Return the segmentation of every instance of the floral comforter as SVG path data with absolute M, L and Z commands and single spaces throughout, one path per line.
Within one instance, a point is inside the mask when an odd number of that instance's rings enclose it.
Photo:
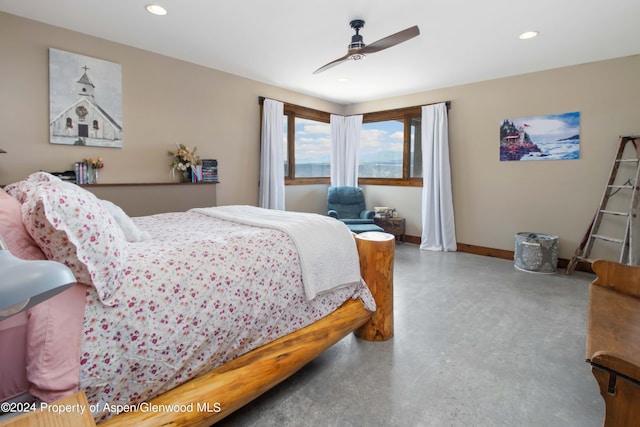
M 244 353 L 307 325 L 329 314 L 349 299 L 360 298 L 370 310 L 376 306 L 366 286 L 362 284 L 342 288 L 309 301 L 305 298 L 299 259 L 294 245 L 289 237 L 281 231 L 244 225 L 213 218 L 192 211 L 134 218 L 136 225 L 150 233 L 153 239 L 130 244 L 128 258 L 117 297 L 120 303 L 112 308 L 101 303 L 93 287 L 88 288 L 81 348 L 80 388 L 84 390 L 98 420 L 102 420 L 116 414 L 106 409 L 118 405 L 129 405 L 145 401 Z

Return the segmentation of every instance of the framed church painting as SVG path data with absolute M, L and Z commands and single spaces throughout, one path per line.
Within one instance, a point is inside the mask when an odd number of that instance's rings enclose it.
M 57 144 L 121 148 L 123 141 L 122 112 L 122 90 L 121 65 L 111 62 L 50 48 L 49 53 L 50 143 Z

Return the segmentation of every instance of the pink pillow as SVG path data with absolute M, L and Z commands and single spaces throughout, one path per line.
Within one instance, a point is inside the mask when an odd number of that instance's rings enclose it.
M 44 254 L 32 238 L 27 232 L 22 222 L 21 209 L 20 203 L 0 188 L 0 235 L 5 244 L 13 255 L 22 259 L 29 260 L 39 260 L 46 259 Z
M 39 182 L 30 193 L 22 206 L 22 218 L 26 229 L 48 258 L 65 264 L 72 270 L 78 281 L 95 287 L 102 302 L 108 305 L 118 304 L 115 298 L 117 280 L 122 271 L 127 255 L 127 242 L 122 231 L 110 214 L 106 212 L 97 198 L 91 193 L 74 184 L 58 180 L 49 182 Z

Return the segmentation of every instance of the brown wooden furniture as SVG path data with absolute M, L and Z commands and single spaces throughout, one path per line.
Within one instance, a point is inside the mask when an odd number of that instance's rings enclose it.
M 405 240 L 405 234 L 406 222 L 405 218 L 393 217 L 374 217 L 374 223 L 383 229 L 387 233 L 391 234 L 395 236 L 396 240 L 404 242 Z
M 183 406 L 187 411 L 139 411 L 122 413 L 105 421 L 100 426 L 110 427 L 187 425 L 192 426 L 209 426 L 220 420 L 283 381 L 348 334 L 366 324 L 374 314 L 364 308 L 360 301 L 352 300 L 346 302 L 332 314 L 302 329 L 256 349 L 226 364 L 150 400 L 149 405 L 160 405 Z M 393 252 L 388 245 L 372 239 L 356 239 L 360 258 L 360 268 L 363 279 L 368 283 L 380 284 L 393 276 Z M 383 332 L 373 332 L 373 339 L 389 339 L 389 324 L 393 335 L 393 313 L 387 310 L 393 299 L 388 287 L 376 285 L 371 289 L 377 304 L 388 308 L 375 322 Z M 377 289 L 384 293 L 376 295 Z M 392 246 L 394 241 L 388 240 Z
M 61 427 L 69 427 L 96 426 L 93 418 L 84 392 L 80 392 L 64 398 L 50 404 L 42 404 L 42 410 L 38 410 L 20 415 L 0 423 L 0 427 L 38 427 L 42 426 Z M 36 405 L 39 409 L 41 404 Z
M 605 402 L 605 412 L 604 427 L 637 426 L 640 422 L 640 267 L 629 266 L 611 261 L 597 260 L 591 265 L 598 278 L 590 285 L 588 309 L 588 325 L 586 347 L 586 357 L 592 368 L 592 372 L 598 382 L 601 394 Z

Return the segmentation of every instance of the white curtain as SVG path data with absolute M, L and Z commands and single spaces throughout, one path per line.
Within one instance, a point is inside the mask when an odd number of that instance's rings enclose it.
M 362 115 L 355 115 L 346 117 L 335 115 L 330 115 L 331 142 L 331 186 L 358 186 L 358 169 L 359 153 L 360 133 L 363 117 Z
M 422 138 L 423 178 L 422 209 L 422 232 L 420 249 L 438 251 L 457 251 L 457 246 L 455 232 L 455 226 L 452 195 L 448 140 L 448 124 L 446 103 L 441 103 L 422 107 Z
M 260 181 L 259 192 L 259 206 L 263 208 L 281 210 L 285 209 L 284 159 L 284 148 L 283 144 L 284 132 L 283 127 L 284 105 L 282 102 L 266 99 L 263 101 L 263 110 L 261 140 Z

